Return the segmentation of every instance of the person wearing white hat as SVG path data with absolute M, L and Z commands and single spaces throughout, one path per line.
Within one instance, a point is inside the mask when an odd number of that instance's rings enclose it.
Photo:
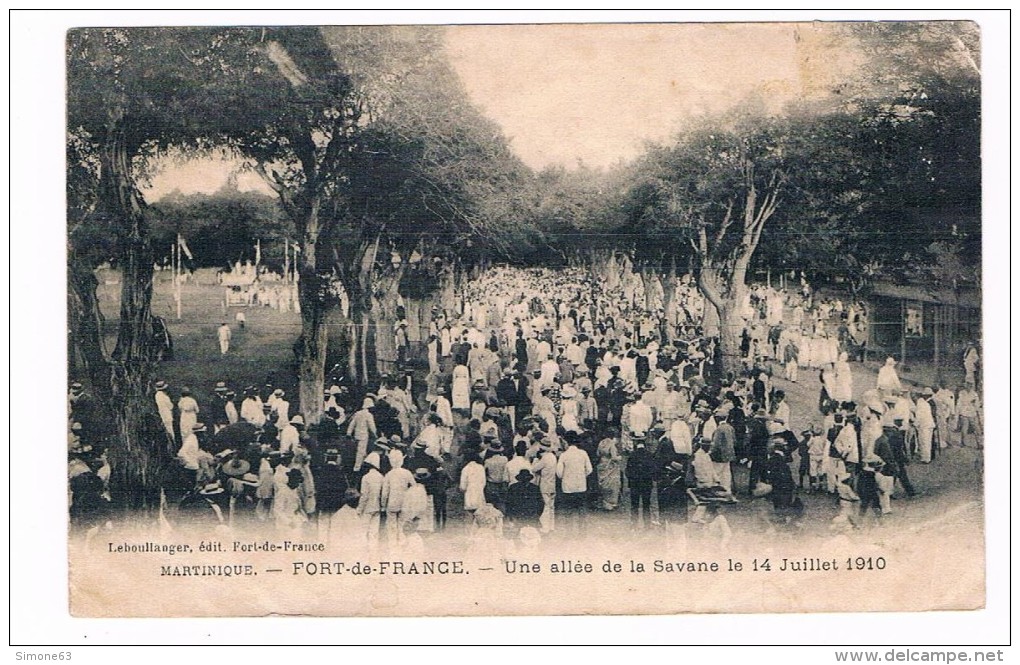
M 968 435 L 973 434 L 975 438 L 975 447 L 981 448 L 983 444 L 980 398 L 973 385 L 968 383 L 959 391 L 956 403 L 957 413 L 959 421 L 960 444 L 964 448 L 967 444 Z
M 840 402 L 850 402 L 853 398 L 853 377 L 846 352 L 840 352 L 834 370 L 835 377 L 833 384 L 833 390 L 829 395 L 834 399 Z
M 579 403 L 577 399 L 577 390 L 570 384 L 566 384 L 561 393 L 561 401 L 559 406 L 561 418 L 560 422 L 563 429 L 567 431 L 578 433 L 582 431 L 579 415 Z
M 557 460 L 556 456 L 552 451 L 549 440 L 543 440 L 540 445 L 538 455 L 532 464 L 531 471 L 540 489 L 544 504 L 544 509 L 540 519 L 542 533 L 548 533 L 555 530 L 555 506 L 557 473 L 556 475 Z
M 629 411 L 628 426 L 631 434 L 636 438 L 643 438 L 652 427 L 654 420 L 654 416 L 651 408 L 648 403 L 646 394 L 644 394 L 631 404 Z
M 374 400 L 367 396 L 363 401 L 361 409 L 354 413 L 348 423 L 346 431 L 347 436 L 354 438 L 356 445 L 356 451 L 354 467 L 354 471 L 360 471 L 364 460 L 368 452 L 368 444 L 378 436 L 378 432 L 373 414 L 370 409 L 374 406 Z
M 289 415 L 290 404 L 285 398 L 285 392 L 281 389 L 276 389 L 273 394 L 274 398 L 272 401 L 272 412 L 276 414 L 275 422 L 278 428 L 283 429 L 290 420 L 290 413 Z
M 229 347 L 232 335 L 230 327 L 226 322 L 222 322 L 220 327 L 217 330 L 217 336 L 221 353 L 221 355 L 225 355 L 229 352 Z
M 158 412 L 168 437 L 172 440 L 175 439 L 173 417 L 173 404 L 168 392 L 169 387 L 165 381 L 160 380 L 155 383 L 155 393 L 154 397 Z
M 264 412 L 262 400 L 255 390 L 253 386 L 248 386 L 245 390 L 245 395 L 241 404 L 240 416 L 242 420 L 260 428 L 265 424 L 266 420 Z
M 200 463 L 201 449 L 198 434 L 208 431 L 203 423 L 193 423 L 187 432 L 183 434 L 182 445 L 177 455 L 187 469 L 195 471 L 199 471 Z
M 300 430 L 304 430 L 304 419 L 300 414 L 296 414 L 289 422 L 284 423 L 279 435 L 280 445 L 280 452 L 285 454 L 294 451 L 296 447 L 300 445 Z
M 448 392 L 445 386 L 439 385 L 436 390 L 437 394 L 433 404 L 435 412 L 439 417 L 443 426 L 447 428 L 452 428 L 454 423 L 453 419 L 452 406 L 447 396 Z
M 956 399 L 952 390 L 940 384 L 936 389 L 932 402 L 938 431 L 939 447 L 943 449 L 949 447 L 954 422 L 956 418 Z
M 451 387 L 451 406 L 456 409 L 466 411 L 470 409 L 470 373 L 466 365 L 458 364 L 453 368 Z
M 300 469 L 289 469 L 286 473 L 286 482 L 276 487 L 272 510 L 276 527 L 280 535 L 286 536 L 298 534 L 309 519 L 303 509 L 303 504 L 299 490 L 303 481 L 303 475 Z
M 233 390 L 228 389 L 222 393 L 222 401 L 221 405 L 225 415 L 227 424 L 230 425 L 237 423 L 239 420 L 239 414 L 234 401 L 236 394 Z
M 896 391 L 902 390 L 902 385 L 895 368 L 896 362 L 893 357 L 887 357 L 884 366 L 879 369 L 876 385 L 877 389 L 887 394 Z
M 930 463 L 932 459 L 932 445 L 935 428 L 935 421 L 930 400 L 934 392 L 929 388 L 925 388 L 917 398 L 914 407 L 914 423 L 917 430 L 917 437 L 918 453 L 921 463 L 926 464 Z
M 379 531 L 382 507 L 382 494 L 384 478 L 375 464 L 375 457 L 364 460 L 368 471 L 362 476 L 360 488 L 360 498 L 357 510 L 363 521 L 367 536 L 368 549 L 372 553 L 378 551 Z
M 392 467 L 384 476 L 381 493 L 381 511 L 385 512 L 387 517 L 386 524 L 387 539 L 391 547 L 397 547 L 398 539 L 400 533 L 401 513 L 404 507 L 404 500 L 408 490 L 416 485 L 413 473 L 408 469 L 401 465 Z

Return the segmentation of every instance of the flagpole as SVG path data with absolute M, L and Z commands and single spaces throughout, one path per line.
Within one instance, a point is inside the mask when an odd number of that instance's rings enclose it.
M 172 285 L 175 290 L 176 288 L 176 274 L 177 270 L 176 261 L 176 253 L 177 247 L 176 243 L 172 243 L 171 248 L 171 254 L 172 276 Z
M 180 286 L 181 260 L 181 236 L 178 232 L 176 248 L 177 266 L 174 278 L 175 288 L 176 309 L 177 319 L 181 321 L 182 315 L 181 290 Z

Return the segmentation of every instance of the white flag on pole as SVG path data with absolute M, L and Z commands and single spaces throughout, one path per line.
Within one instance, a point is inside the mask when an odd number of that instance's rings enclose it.
M 178 236 L 178 244 L 180 248 L 184 253 L 189 260 L 193 260 L 193 256 L 184 239 L 179 233 Z

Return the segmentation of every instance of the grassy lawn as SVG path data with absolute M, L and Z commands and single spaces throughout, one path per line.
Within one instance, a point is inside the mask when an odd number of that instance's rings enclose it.
M 171 283 L 157 279 L 152 302 L 152 313 L 165 318 L 174 341 L 174 360 L 161 363 L 157 376 L 171 384 L 171 393 L 177 395 L 180 387 L 189 385 L 200 405 L 208 403 L 217 381 L 223 380 L 240 395 L 244 387 L 251 384 L 262 385 L 269 373 L 275 377 L 275 385 L 284 388 L 293 401 L 297 394 L 297 380 L 294 368 L 292 346 L 300 334 L 300 315 L 294 312 L 282 313 L 266 307 L 223 308 L 223 287 L 188 284 L 182 288 L 182 319 L 177 321 Z M 112 350 L 115 346 L 119 312 L 120 287 L 116 284 L 100 285 L 100 303 L 106 322 L 105 328 L 107 349 Z M 223 321 L 230 324 L 233 336 L 228 354 L 223 357 L 220 353 L 216 332 Z M 244 311 L 248 320 L 242 331 L 233 319 L 237 311 Z

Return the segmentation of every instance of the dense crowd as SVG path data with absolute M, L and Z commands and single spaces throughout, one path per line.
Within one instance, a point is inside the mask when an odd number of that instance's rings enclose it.
M 858 358 L 866 338 L 867 314 L 862 304 L 818 297 L 805 282 L 792 289 L 753 286 L 743 307 L 742 368 L 722 373 L 717 329 L 704 317 L 705 302 L 689 275 L 677 278 L 673 308 L 631 276 L 607 282 L 582 271 L 497 267 L 470 283 L 453 311 L 434 310 L 420 369 L 400 323 L 393 329 L 402 365 L 369 389 L 335 383 L 325 388 L 322 419 L 309 424 L 272 377 L 235 393 L 227 379 L 214 385 L 211 402 L 201 404 L 190 389 L 156 382 L 153 397 L 158 432 L 176 452 L 177 464 L 165 484 L 162 514 L 171 523 L 217 529 L 263 525 L 286 535 L 320 537 L 342 552 L 421 551 L 424 535 L 447 529 L 449 505 L 460 507 L 453 516 L 476 539 L 511 537 L 527 547 L 554 533 L 577 535 L 594 525 L 593 512 L 628 511 L 633 527 L 682 530 L 691 523 L 728 534 L 724 505 L 759 499 L 765 529 L 795 529 L 805 516 L 804 493 L 826 492 L 839 507 L 831 529 L 846 532 L 890 513 L 894 494 L 914 495 L 908 465 L 933 463 L 949 444 L 981 446 L 981 407 L 974 379 L 979 361 L 974 347 L 964 357 L 968 380 L 958 392 L 946 386 L 904 386 L 890 357 L 871 386 L 856 386 L 849 362 Z M 69 398 L 71 514 L 74 522 L 93 530 L 108 519 L 110 467 L 92 425 L 94 401 L 81 384 L 74 383 Z M 817 413 L 793 415 L 782 385 L 818 377 Z

